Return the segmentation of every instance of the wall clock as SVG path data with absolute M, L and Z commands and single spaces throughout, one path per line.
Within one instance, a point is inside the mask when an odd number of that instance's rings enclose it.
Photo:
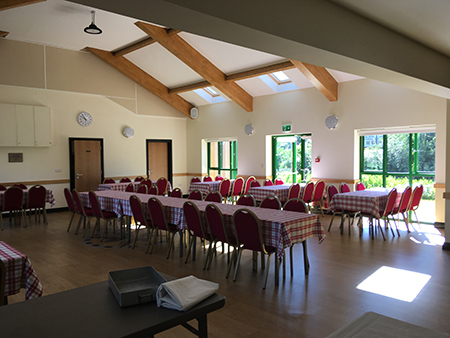
M 78 115 L 77 119 L 79 124 L 84 127 L 92 125 L 93 119 L 92 115 L 87 112 L 80 112 Z

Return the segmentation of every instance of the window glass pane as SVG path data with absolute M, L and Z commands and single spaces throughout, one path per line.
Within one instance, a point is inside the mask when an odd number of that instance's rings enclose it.
M 383 185 L 383 177 L 382 175 L 364 174 L 362 175 L 361 176 L 361 182 L 365 185 L 366 189 L 377 187 L 382 187 Z
M 305 146 L 305 176 L 304 181 L 308 181 L 311 179 L 311 175 L 312 155 L 312 142 L 311 138 L 304 140 Z
M 417 170 L 420 172 L 435 172 L 435 149 L 436 133 L 419 133 L 417 136 L 418 145 L 417 146 L 417 163 L 418 165 Z
M 398 173 L 402 172 L 409 173 L 409 134 L 392 134 L 387 136 L 387 172 L 398 172 Z
M 434 177 L 415 176 L 413 179 L 413 190 L 417 185 L 422 184 L 424 189 L 421 201 L 415 215 L 413 214 L 411 218 L 413 221 L 417 221 L 416 214 L 420 222 L 436 222 L 435 205 L 435 191 L 434 187 L 435 181 Z
M 210 167 L 218 167 L 219 165 L 219 155 L 218 146 L 218 142 L 210 142 Z
M 383 171 L 383 135 L 366 135 L 368 136 L 363 136 L 364 140 L 364 162 L 363 171 Z
M 399 192 L 404 190 L 408 185 L 409 187 L 409 178 L 406 174 L 405 176 L 401 175 L 387 175 L 386 178 L 386 187 L 389 188 L 396 188 Z
M 209 170 L 209 175 L 214 181 L 215 179 L 215 177 L 219 175 L 219 171 L 217 170 Z
M 222 168 L 230 169 L 231 168 L 230 163 L 230 141 L 224 141 L 226 142 L 222 142 Z
M 289 137 L 277 137 L 276 156 L 277 165 L 276 170 L 276 178 L 281 179 L 285 182 L 292 182 L 293 164 L 293 141 L 296 139 Z

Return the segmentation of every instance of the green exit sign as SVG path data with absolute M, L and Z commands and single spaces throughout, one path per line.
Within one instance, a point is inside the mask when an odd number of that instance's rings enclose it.
M 284 124 L 286 125 L 282 125 L 282 132 L 290 132 L 291 130 L 291 124 Z

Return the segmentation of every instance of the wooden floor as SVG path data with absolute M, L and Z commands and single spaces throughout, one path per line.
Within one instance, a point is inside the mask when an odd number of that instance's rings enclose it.
M 323 243 L 319 244 L 316 237 L 307 241 L 311 267 L 309 276 L 304 276 L 302 246 L 296 244 L 294 251 L 295 272 L 292 280 L 289 275 L 278 287 L 274 287 L 274 267 L 271 263 L 267 290 L 262 290 L 264 271 L 253 272 L 251 266 L 251 253 L 244 254 L 237 282 L 226 278 L 226 255 L 217 254 L 210 271 L 203 271 L 204 254 L 198 249 L 197 261 L 185 263 L 178 255 L 178 242 L 175 256 L 166 259 L 166 247 L 162 242 L 156 246 L 152 255 L 145 254 L 145 235 L 143 231 L 135 249 L 112 247 L 99 247 L 83 242 L 81 234 L 74 235 L 74 225 L 70 232 L 65 232 L 70 216 L 68 211 L 48 214 L 49 225 L 30 222 L 27 228 L 12 225 L 5 219 L 5 230 L 0 233 L 0 240 L 8 243 L 29 256 L 47 295 L 105 280 L 109 271 L 152 265 L 159 271 L 178 277 L 192 275 L 219 283 L 219 293 L 226 296 L 226 307 L 208 316 L 210 337 L 324 337 L 368 311 L 372 311 L 436 330 L 450 332 L 450 322 L 448 318 L 450 310 L 450 253 L 442 250 L 442 245 L 429 244 L 441 238 L 439 231 L 430 226 L 424 226 L 409 235 L 401 230 L 401 237 L 392 238 L 391 233 L 385 242 L 379 237 L 371 241 L 366 228 L 361 239 L 355 226 L 348 235 L 347 227 L 344 235 L 339 234 L 338 219 Z M 357 285 L 382 266 L 387 266 L 432 275 L 429 281 L 413 302 L 406 302 L 356 289 Z M 160 337 L 192 337 L 191 333 L 181 327 L 162 333 Z M 24 300 L 24 290 L 20 294 L 9 297 L 9 304 Z M 330 220 L 327 216 L 321 219 L 326 231 Z M 105 241 L 102 246 L 116 244 Z M 99 244 L 99 240 L 93 239 L 92 243 Z

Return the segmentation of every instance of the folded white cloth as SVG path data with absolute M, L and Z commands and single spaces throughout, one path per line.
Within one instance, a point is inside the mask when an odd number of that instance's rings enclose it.
M 199 279 L 192 275 L 190 276 L 163 283 L 158 288 L 156 294 L 157 307 L 163 307 L 180 311 L 186 311 L 203 300 L 214 294 L 219 289 L 219 284 L 204 280 Z

